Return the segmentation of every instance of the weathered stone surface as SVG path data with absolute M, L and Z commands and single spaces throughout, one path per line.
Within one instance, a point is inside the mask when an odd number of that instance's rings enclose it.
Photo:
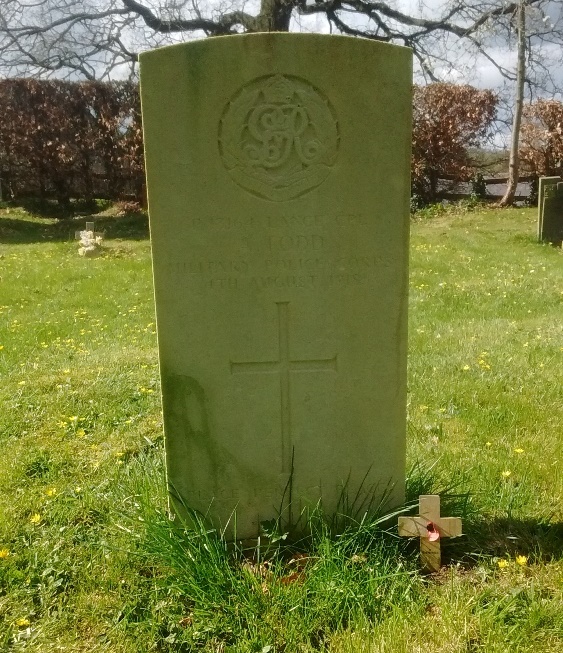
M 408 249 L 411 88 L 411 53 L 407 49 L 364 40 L 319 35 L 255 34 L 209 39 L 141 54 L 141 79 L 150 218 L 169 483 L 177 496 L 218 525 L 228 523 L 236 509 L 236 535 L 243 538 L 258 535 L 260 521 L 274 519 L 283 508 L 283 520 L 297 519 L 303 507 L 321 499 L 326 510 L 362 511 L 384 495 L 395 505 L 404 498 L 407 267 Z
M 563 241 L 563 182 L 559 181 L 558 183 L 545 186 L 543 196 L 543 213 L 541 223 L 541 231 L 540 240 L 556 245 L 561 245 Z
M 554 176 L 549 177 L 540 177 L 538 183 L 538 230 L 537 228 L 538 239 L 540 242 L 544 240 L 543 235 L 543 219 L 544 205 L 545 189 L 551 185 L 555 185 L 559 182 L 562 181 L 560 177 Z

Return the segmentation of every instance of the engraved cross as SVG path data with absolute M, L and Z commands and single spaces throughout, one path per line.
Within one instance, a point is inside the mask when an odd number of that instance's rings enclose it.
M 245 374 L 277 373 L 280 377 L 281 434 L 282 438 L 281 446 L 282 468 L 282 473 L 289 473 L 291 469 L 292 448 L 291 435 L 291 372 L 300 372 L 337 371 L 337 357 L 325 359 L 292 360 L 290 354 L 289 321 L 289 302 L 277 302 L 279 352 L 277 361 L 262 361 L 230 362 L 231 374 L 247 373 Z

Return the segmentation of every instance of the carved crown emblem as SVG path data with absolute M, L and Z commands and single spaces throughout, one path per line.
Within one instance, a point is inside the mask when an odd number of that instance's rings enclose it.
M 278 74 L 252 81 L 237 92 L 226 105 L 219 127 L 219 149 L 223 162 L 231 177 L 238 185 L 258 196 L 273 201 L 283 201 L 295 198 L 313 189 L 326 179 L 337 158 L 339 139 L 337 119 L 328 99 L 306 81 L 295 77 Z
M 281 74 L 278 74 L 268 79 L 262 90 L 263 95 L 266 101 L 275 104 L 291 103 L 294 95 L 294 88 L 289 80 Z

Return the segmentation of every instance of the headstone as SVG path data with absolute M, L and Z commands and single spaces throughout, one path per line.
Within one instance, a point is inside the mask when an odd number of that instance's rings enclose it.
M 556 185 L 558 182 L 562 181 L 560 177 L 554 176 L 549 177 L 539 177 L 538 184 L 538 224 L 537 229 L 538 241 L 542 242 L 544 240 L 543 235 L 543 219 L 544 205 L 545 189 L 552 185 Z
M 403 501 L 405 444 L 407 278 L 411 120 L 411 52 L 405 48 L 346 37 L 270 33 L 214 38 L 165 48 L 141 54 L 141 88 L 168 475 L 174 507 L 195 509 L 239 539 L 257 536 L 261 522 L 277 518 L 296 524 L 303 509 L 321 501 L 325 511 L 360 514 L 383 502 L 390 507 Z
M 74 240 L 80 240 L 82 236 L 80 235 L 86 232 L 90 232 L 94 238 L 99 238 L 103 239 L 104 235 L 104 232 L 99 232 L 95 230 L 95 222 L 85 222 L 85 228 L 74 231 Z
M 541 229 L 540 240 L 557 246 L 561 246 L 563 242 L 563 182 L 559 181 L 558 183 L 547 185 L 544 190 L 543 197 L 543 212 L 541 224 Z

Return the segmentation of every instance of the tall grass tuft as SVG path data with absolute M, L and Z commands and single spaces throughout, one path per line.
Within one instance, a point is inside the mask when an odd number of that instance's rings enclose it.
M 189 528 L 176 517 L 172 520 L 162 501 L 164 486 L 160 470 L 147 459 L 139 458 L 131 468 L 127 490 L 130 520 L 143 522 L 145 532 L 139 535 L 137 553 L 147 566 L 158 568 L 158 575 L 150 579 L 155 591 L 164 598 L 173 595 L 169 617 L 177 624 L 173 632 L 175 645 L 182 641 L 187 646 L 201 646 L 203 650 L 280 651 L 322 650 L 336 633 L 359 624 L 382 622 L 398 609 L 404 611 L 420 603 L 423 582 L 415 570 L 415 556 L 404 553 L 404 546 L 385 527 L 396 515 L 365 516 L 357 520 L 349 519 L 343 532 L 335 537 L 333 530 L 333 520 L 318 507 L 304 514 L 307 535 L 296 538 L 260 539 L 251 547 L 227 541 L 222 533 L 210 528 L 202 517 L 191 513 Z

